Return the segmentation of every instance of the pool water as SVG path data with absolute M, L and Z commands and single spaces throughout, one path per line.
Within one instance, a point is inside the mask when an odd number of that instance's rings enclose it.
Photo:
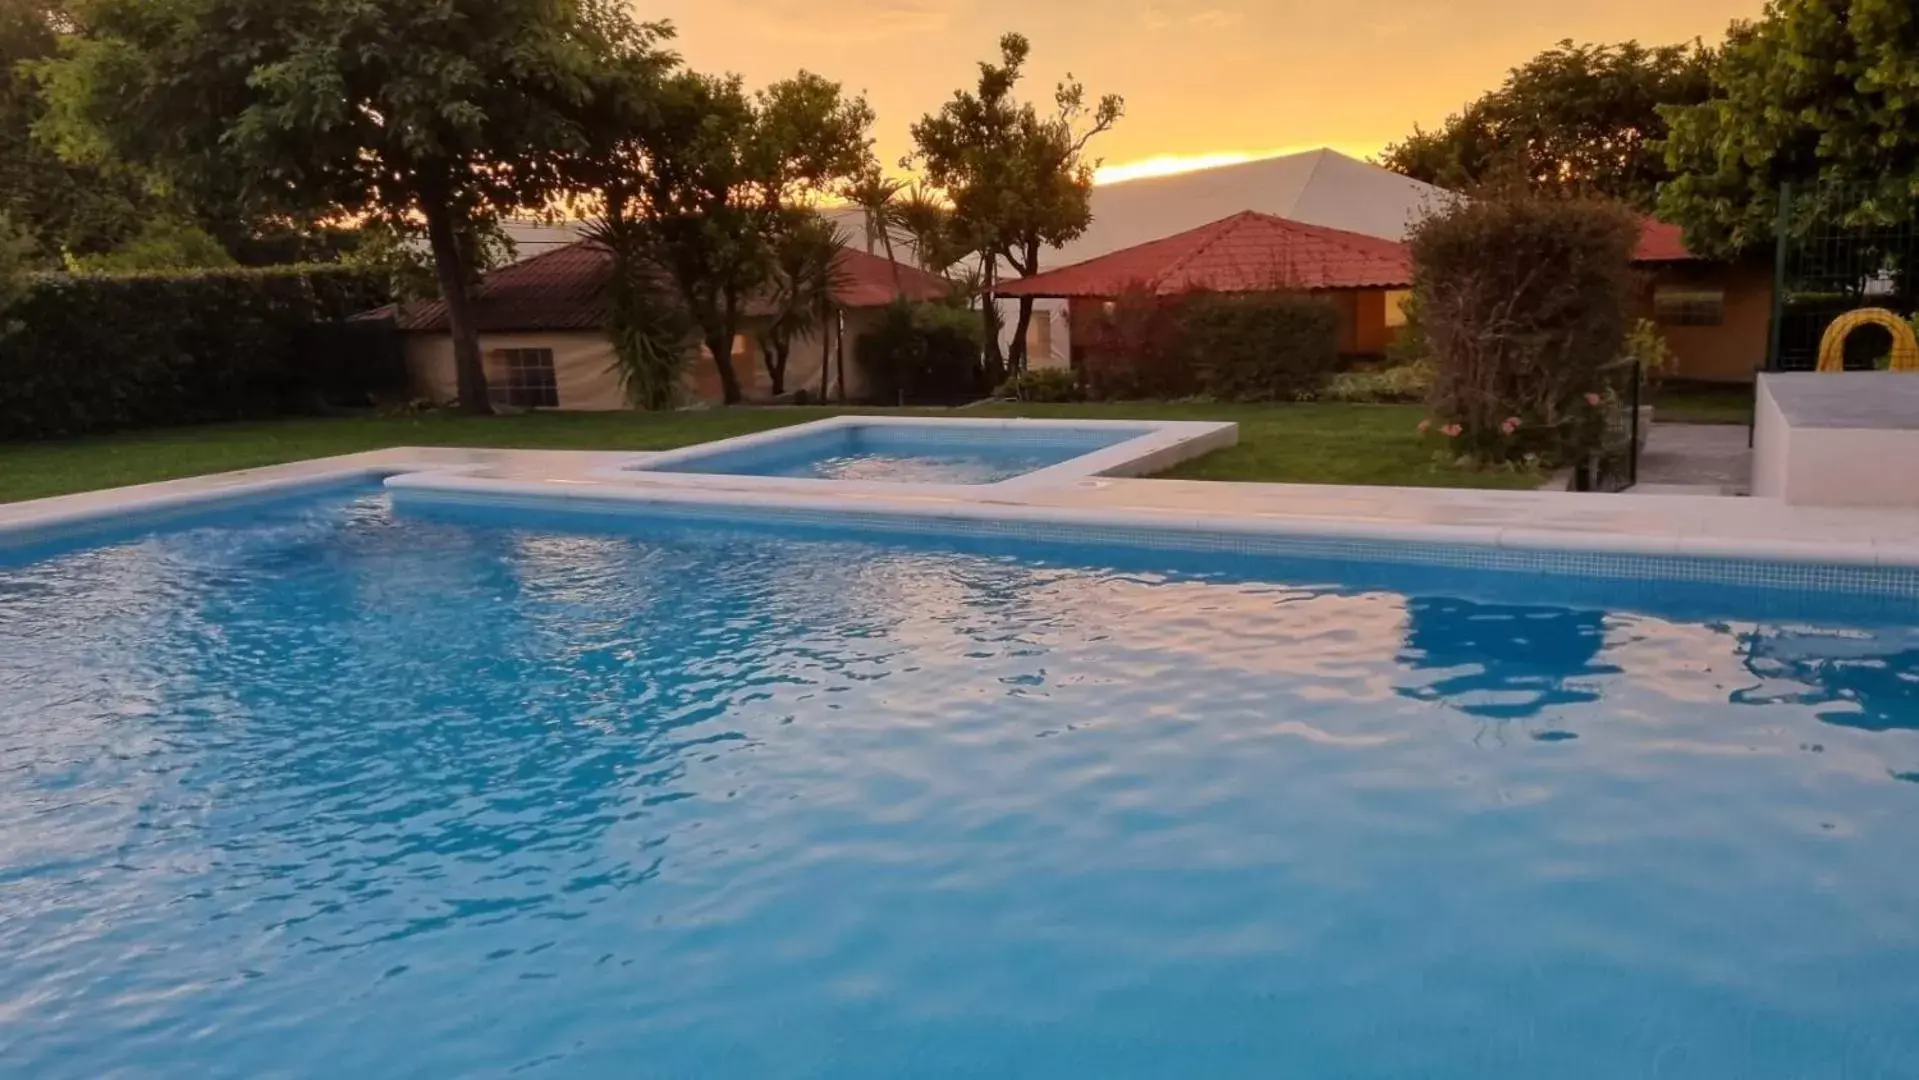
M 898 424 L 873 424 L 840 427 L 793 435 L 746 447 L 721 450 L 646 468 L 654 471 L 841 480 L 979 485 L 998 482 L 1056 465 L 1146 434 L 1150 428 L 1111 427 L 1095 429 L 1061 427 L 970 429 Z
M 1080 548 L 990 549 L 668 524 L 589 530 L 539 517 L 392 510 L 378 493 L 350 492 L 243 511 L 0 567 L 0 1071 L 9 1076 L 600 1076 L 1893 1077 L 1919 1074 L 1919 634 L 1904 618 L 1834 628 L 1772 614 L 1819 600 L 1691 590 L 1680 613 L 1555 604 L 1545 578 L 1472 583 L 1414 568 L 1355 568 L 1367 585 L 1340 585 L 1336 567 Z

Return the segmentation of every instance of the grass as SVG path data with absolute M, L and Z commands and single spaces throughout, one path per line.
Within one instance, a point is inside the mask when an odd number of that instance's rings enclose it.
M 480 446 L 546 449 L 661 450 L 808 421 L 844 411 L 825 408 L 733 409 L 669 413 L 538 413 L 507 417 L 469 417 L 440 414 L 303 419 L 145 431 L 81 439 L 0 446 L 0 503 L 399 446 Z M 1536 486 L 1541 478 L 1531 473 L 1472 472 L 1435 464 L 1430 446 L 1414 431 L 1423 411 L 1414 406 L 1141 404 L 1096 405 L 989 405 L 962 410 L 950 415 L 1223 420 L 1240 423 L 1241 445 L 1177 467 L 1171 477 L 1210 480 L 1519 488 Z
M 1655 422 L 1706 424 L 1750 424 L 1753 415 L 1754 389 L 1751 384 L 1669 383 L 1660 388 L 1651 398 Z

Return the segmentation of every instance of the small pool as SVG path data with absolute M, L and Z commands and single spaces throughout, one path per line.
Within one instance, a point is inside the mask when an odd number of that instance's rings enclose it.
M 913 422 L 810 425 L 804 429 L 733 440 L 712 449 L 677 453 L 641 467 L 647 471 L 876 482 L 974 485 L 994 483 L 1024 475 L 1112 447 L 1152 432 L 1153 427 L 1106 423 L 1092 427 L 1048 424 L 975 426 Z
M 161 532 L 0 557 L 0 1060 L 5 1076 L 1035 1077 L 1870 1078 L 1919 1076 L 1919 612 L 1899 597 L 1837 611 L 1832 595 L 1209 552 L 1183 554 L 1086 542 L 908 536 L 649 518 L 596 522 L 521 508 L 394 508 L 379 490 L 346 490 L 183 519 Z

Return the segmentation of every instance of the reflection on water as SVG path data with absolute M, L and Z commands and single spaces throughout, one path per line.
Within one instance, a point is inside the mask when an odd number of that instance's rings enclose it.
M 1467 714 L 1497 721 L 1534 717 L 1555 706 L 1590 703 L 1599 700 L 1596 678 L 1617 673 L 1619 668 L 1599 660 L 1606 642 L 1605 620 L 1601 613 L 1553 608 L 1485 604 L 1450 598 L 1415 597 L 1407 602 L 1407 634 L 1398 659 L 1414 673 L 1432 672 L 1430 681 L 1405 687 L 1402 692 L 1419 700 L 1443 702 Z
M 1685 616 L 1545 603 L 1518 577 L 1483 596 L 1434 571 L 1365 569 L 1363 588 L 1316 567 L 1019 553 L 698 528 L 627 534 L 402 518 L 367 498 L 263 512 L 249 520 L 0 568 L 0 1005 L 9 1075 L 467 1075 L 1233 1075 L 1507 1077 L 1918 1075 L 1919 864 L 1908 857 L 1919 794 L 1919 638 L 1903 630 L 1785 625 L 1752 597 L 1688 596 Z

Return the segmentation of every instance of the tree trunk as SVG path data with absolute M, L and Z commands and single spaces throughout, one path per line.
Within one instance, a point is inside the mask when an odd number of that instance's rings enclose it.
M 822 352 L 821 359 L 819 403 L 824 404 L 828 399 L 828 382 L 831 364 L 832 325 L 830 319 L 822 318 L 821 323 L 821 336 Z
M 982 298 L 982 312 L 985 343 L 985 376 L 988 390 L 996 388 L 1004 378 L 1004 361 L 999 339 L 999 322 L 996 293 L 996 281 L 997 259 L 989 255 L 984 268 L 984 286 Z
M 769 377 L 770 393 L 776 397 L 784 394 L 784 381 L 791 350 L 791 339 L 774 343 L 772 348 L 766 348 L 762 342 L 763 364 Z
M 1025 371 L 1029 366 L 1028 345 L 1028 335 L 1030 324 L 1034 311 L 1034 298 L 1022 296 L 1018 302 L 1018 314 L 1009 357 L 1009 366 L 1013 374 L 1017 375 Z
M 734 405 L 743 402 L 742 386 L 732 363 L 731 353 L 734 333 L 707 336 L 706 344 L 713 357 L 721 383 L 723 404 Z
M 467 414 L 486 415 L 492 412 L 477 329 L 471 307 L 466 278 L 467 268 L 450 208 L 443 197 L 422 197 L 422 209 L 426 220 L 437 280 L 446 309 L 450 334 L 453 344 L 460 409 Z
M 836 329 L 835 338 L 837 353 L 837 375 L 839 395 L 839 399 L 842 404 L 847 401 L 847 391 L 845 375 L 845 350 L 844 346 L 845 322 L 843 311 L 835 314 Z

